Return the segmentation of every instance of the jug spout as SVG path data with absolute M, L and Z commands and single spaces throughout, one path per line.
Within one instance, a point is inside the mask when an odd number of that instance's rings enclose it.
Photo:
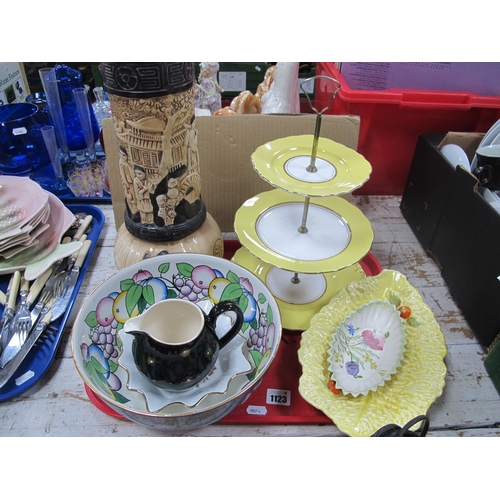
M 135 316 L 137 317 L 130 318 L 124 323 L 123 327 L 123 331 L 126 333 L 134 335 L 146 335 L 146 333 L 142 331 L 142 320 L 141 316 Z

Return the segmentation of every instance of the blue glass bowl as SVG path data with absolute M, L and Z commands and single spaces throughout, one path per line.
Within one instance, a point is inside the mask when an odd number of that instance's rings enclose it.
M 50 159 L 47 152 L 40 129 L 44 125 L 48 124 L 48 120 L 35 104 L 25 103 L 17 103 L 0 106 L 0 175 L 27 175 L 50 164 Z

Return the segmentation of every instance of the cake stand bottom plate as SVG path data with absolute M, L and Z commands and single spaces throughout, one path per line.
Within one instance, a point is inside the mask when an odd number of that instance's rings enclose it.
M 283 328 L 302 331 L 308 328 L 311 318 L 325 306 L 337 292 L 352 282 L 361 280 L 368 275 L 377 274 L 379 270 L 372 272 L 371 267 L 358 263 L 336 272 L 312 274 L 295 273 L 277 268 L 260 260 L 244 247 L 240 247 L 234 254 L 232 260 L 250 271 L 262 280 L 267 286 L 276 299 L 281 313 Z

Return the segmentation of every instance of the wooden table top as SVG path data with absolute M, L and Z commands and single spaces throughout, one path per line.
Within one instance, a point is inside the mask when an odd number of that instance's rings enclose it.
M 411 285 L 418 289 L 433 312 L 445 337 L 448 353 L 445 360 L 448 370 L 444 392 L 431 406 L 427 414 L 430 420 L 429 436 L 497 436 L 500 431 L 500 397 L 484 367 L 485 352 L 475 338 L 451 296 L 436 264 L 424 251 L 400 212 L 399 206 L 401 198 L 397 196 L 376 196 L 354 195 L 352 201 L 371 221 L 375 236 L 371 251 L 384 268 L 396 270 L 404 274 Z M 69 339 L 72 323 L 85 298 L 105 279 L 116 272 L 113 251 L 116 232 L 112 206 L 108 204 L 98 204 L 107 218 L 69 319 L 55 359 L 49 370 L 35 386 L 11 400 L 0 403 L 0 436 L 164 436 L 169 434 L 105 414 L 90 401 L 73 361 Z M 324 425 L 224 425 L 217 423 L 206 427 L 174 435 L 210 436 L 344 436 L 333 423 Z

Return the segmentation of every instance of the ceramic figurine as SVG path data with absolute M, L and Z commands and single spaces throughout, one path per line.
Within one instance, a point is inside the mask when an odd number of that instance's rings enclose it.
M 221 108 L 221 94 L 223 90 L 218 83 L 217 78 L 217 73 L 219 70 L 219 64 L 216 62 L 202 62 L 200 65 L 200 73 L 198 79 L 198 84 L 195 85 L 195 107 L 199 109 L 208 109 L 212 115 Z
M 262 97 L 262 114 L 282 113 L 291 114 L 300 114 L 300 104 L 298 88 L 298 71 L 300 63 L 290 62 L 278 62 L 273 77 L 273 81 L 268 91 Z

